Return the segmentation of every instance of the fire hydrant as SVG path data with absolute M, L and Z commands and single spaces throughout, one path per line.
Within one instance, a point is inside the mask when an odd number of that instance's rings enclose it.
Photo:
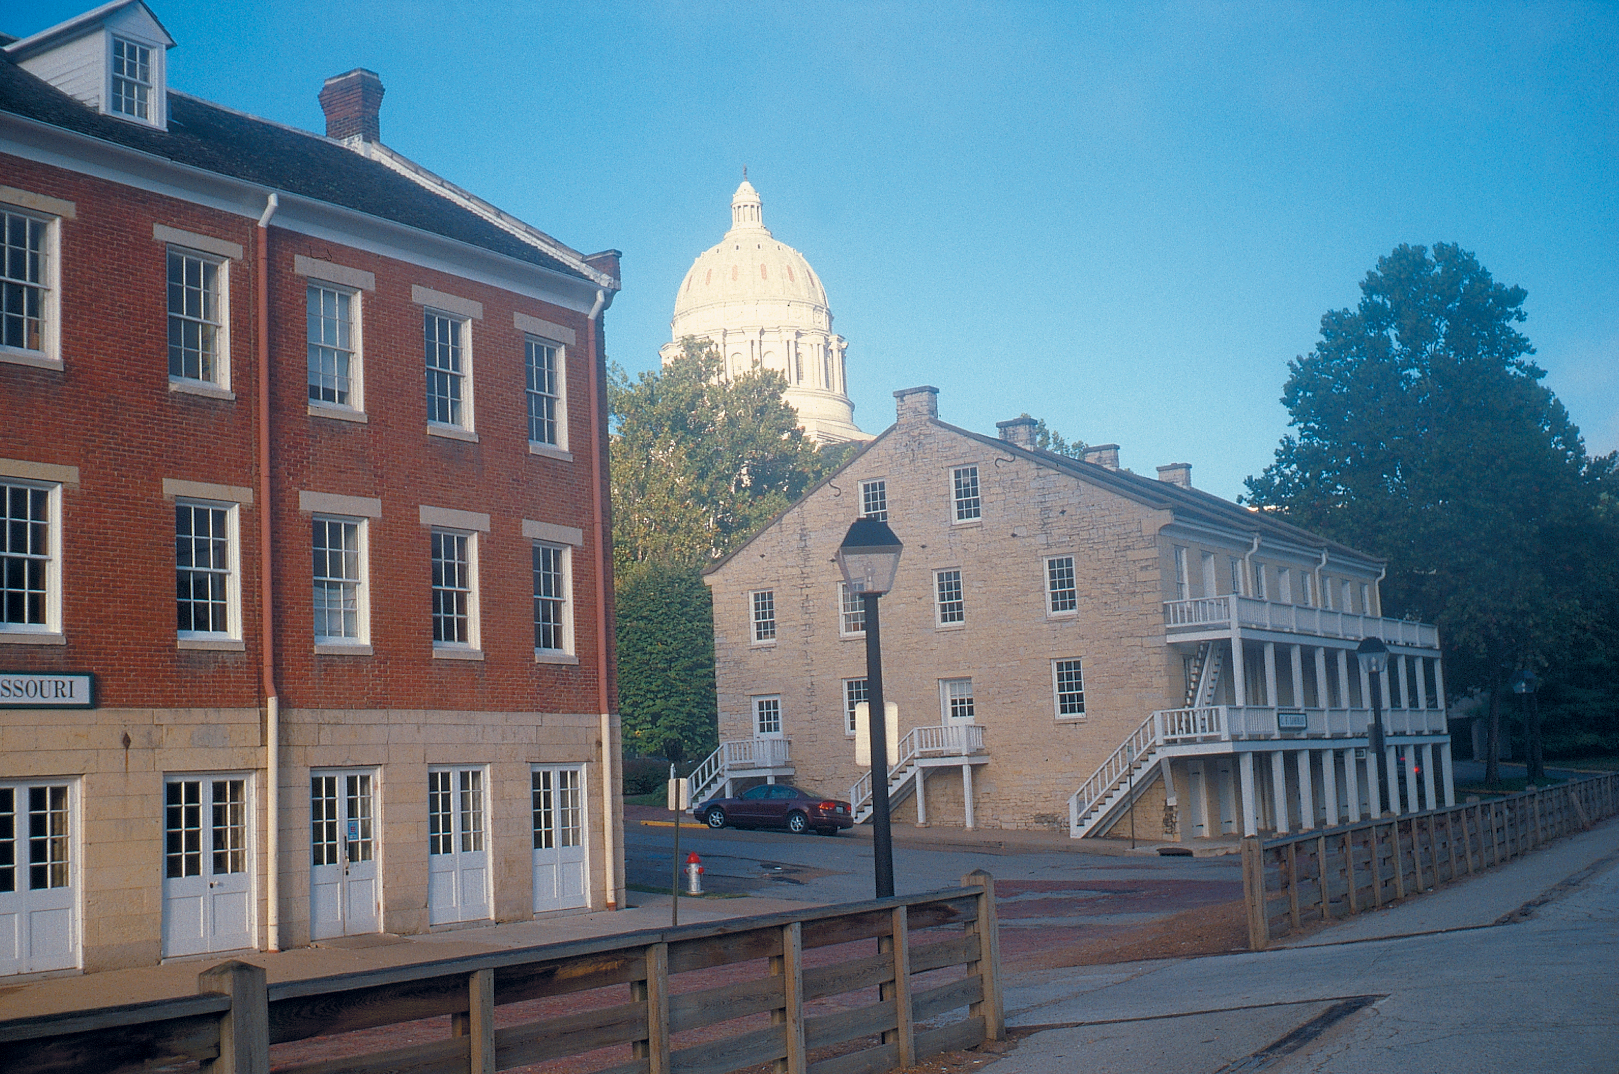
M 691 852 L 686 859 L 685 871 L 687 876 L 687 894 L 702 894 L 701 877 L 704 870 L 697 852 Z

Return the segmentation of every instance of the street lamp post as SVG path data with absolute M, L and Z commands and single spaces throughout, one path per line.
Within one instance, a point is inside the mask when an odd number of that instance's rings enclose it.
M 879 598 L 892 589 L 903 545 L 884 521 L 861 517 L 852 524 L 837 552 L 837 561 L 850 592 L 862 598 L 866 640 L 868 721 L 872 783 L 874 865 L 876 898 L 887 898 L 894 894 L 888 775 L 886 715 L 883 688 L 879 612 Z
M 1373 764 L 1385 772 L 1386 778 L 1380 782 L 1386 788 L 1391 813 L 1397 796 L 1392 781 L 1396 774 L 1386 762 L 1381 701 L 1381 677 L 1386 672 L 1389 654 L 1386 646 L 1380 639 L 1368 636 L 1357 646 L 1356 655 L 1362 669 L 1368 673 L 1373 719 L 1369 728 L 1369 747 L 1372 752 Z M 1370 805 L 1373 818 L 1382 814 L 1380 797 L 1384 790 L 1380 787 L 1372 796 Z
M 1524 669 L 1515 673 L 1511 681 L 1512 691 L 1526 698 L 1527 710 L 1526 727 L 1528 743 L 1527 772 L 1526 785 L 1533 787 L 1538 786 L 1545 782 L 1537 701 L 1538 678 L 1532 669 Z

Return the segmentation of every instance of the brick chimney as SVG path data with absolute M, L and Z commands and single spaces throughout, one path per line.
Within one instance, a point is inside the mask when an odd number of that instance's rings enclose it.
M 1119 470 L 1119 444 L 1102 444 L 1092 446 L 1085 449 L 1083 457 L 1083 461 L 1099 465 L 1112 470 Z
M 1174 463 L 1157 467 L 1158 476 L 1161 481 L 1172 483 L 1184 488 L 1193 488 L 1190 476 L 1192 466 L 1188 463 Z
M 936 420 L 938 416 L 937 396 L 939 390 L 932 386 L 920 386 L 895 391 L 898 424 L 903 425 L 930 420 Z
M 379 112 L 384 90 L 378 74 L 365 69 L 356 69 L 326 80 L 318 98 L 326 118 L 328 138 L 346 142 L 355 138 L 368 142 L 380 142 Z
M 623 254 L 619 251 L 611 249 L 582 257 L 586 264 L 616 280 L 620 280 L 620 260 Z
M 1023 449 L 1036 450 L 1035 440 L 1038 423 L 1035 419 L 1025 416 L 1021 416 L 1010 420 L 998 422 L 996 426 L 1001 439 Z

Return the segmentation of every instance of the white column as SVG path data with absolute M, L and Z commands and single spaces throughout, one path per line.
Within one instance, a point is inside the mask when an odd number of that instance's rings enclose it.
M 1343 767 L 1347 822 L 1354 823 L 1361 819 L 1360 795 L 1358 771 L 1358 763 L 1355 756 L 1355 749 L 1351 747 L 1343 751 Z
M 929 769 L 919 765 L 915 775 L 916 786 L 915 791 L 917 807 L 917 815 L 916 826 L 923 827 L 928 826 L 925 793 L 925 777 Z
M 1273 806 L 1275 813 L 1276 829 L 1277 835 L 1286 834 L 1290 831 L 1289 813 L 1287 802 L 1284 751 L 1274 750 L 1270 752 L 1271 764 Z
M 1402 807 L 1400 800 L 1397 747 L 1388 744 L 1385 749 L 1386 755 L 1386 773 L 1389 786 L 1387 787 L 1390 811 L 1396 815 L 1411 811 Z
M 1295 751 L 1298 780 L 1298 791 L 1300 806 L 1300 831 L 1308 831 L 1318 826 L 1314 801 L 1311 765 L 1311 749 L 1303 749 Z
M 1433 771 L 1434 751 L 1431 743 L 1424 743 L 1419 750 L 1422 758 L 1423 780 L 1423 786 L 1429 810 L 1438 808 L 1435 780 Z
M 1239 707 L 1248 705 L 1244 648 L 1240 635 L 1234 634 L 1231 640 L 1232 652 L 1232 675 L 1234 704 Z M 1233 613 L 1235 615 L 1235 598 L 1232 597 Z
M 961 767 L 963 781 L 964 803 L 964 823 L 967 830 L 975 829 L 974 810 L 972 765 L 964 763 Z
M 1302 667 L 1302 646 L 1297 644 L 1289 645 L 1290 655 L 1293 708 L 1304 708 L 1303 672 Z
M 1406 757 L 1405 773 L 1406 807 L 1406 812 L 1413 813 L 1418 812 L 1417 775 L 1417 751 L 1414 745 L 1408 745 L 1404 748 Z
M 1315 676 L 1317 699 L 1317 706 L 1324 709 L 1331 708 L 1331 692 L 1328 681 L 1328 675 L 1325 646 L 1315 646 Z
M 1370 684 L 1369 674 L 1363 666 L 1359 666 L 1360 702 L 1360 707 L 1368 710 L 1372 709 L 1372 695 Z M 1360 663 L 1357 658 L 1357 666 Z
M 1254 756 L 1252 752 L 1244 751 L 1239 756 L 1241 792 L 1240 813 L 1244 836 L 1254 836 L 1258 834 L 1257 821 L 1257 800 L 1255 783 Z
M 1426 679 L 1424 664 L 1426 657 L 1413 657 L 1416 674 L 1415 678 L 1418 708 L 1426 710 L 1428 706 Z
M 1366 781 L 1366 799 L 1368 804 L 1369 816 L 1374 819 L 1381 815 L 1380 790 L 1380 782 L 1378 774 L 1376 755 L 1367 746 L 1364 761 L 1364 773 Z
M 1271 642 L 1264 642 L 1263 647 L 1266 693 L 1265 704 L 1270 707 L 1278 706 L 1277 693 L 1277 674 L 1275 654 L 1275 644 Z
M 1391 661 L 1388 670 L 1379 676 L 1380 689 L 1383 709 L 1386 713 L 1393 707 L 1391 698 L 1390 681 L 1393 675 L 1393 661 Z
M 1410 656 L 1403 655 L 1399 658 L 1400 668 L 1400 682 L 1402 707 L 1408 710 L 1412 709 L 1412 691 L 1411 687 L 1412 667 Z
M 1324 804 L 1326 814 L 1325 823 L 1327 827 L 1337 826 L 1342 820 L 1338 802 L 1336 764 L 1337 753 L 1336 749 L 1327 749 L 1320 752 L 1322 772 Z
M 1350 682 L 1348 668 L 1348 651 L 1344 649 L 1337 649 L 1337 666 L 1339 681 L 1339 706 L 1346 709 L 1350 707 Z
M 1434 663 L 1435 687 L 1436 697 L 1440 708 L 1445 709 L 1445 692 L 1442 667 L 1442 657 L 1433 657 Z
M 1448 740 L 1441 743 L 1439 747 L 1439 752 L 1443 767 L 1442 777 L 1444 794 L 1444 803 L 1446 808 L 1453 808 L 1455 804 L 1455 792 L 1452 762 L 1451 745 Z

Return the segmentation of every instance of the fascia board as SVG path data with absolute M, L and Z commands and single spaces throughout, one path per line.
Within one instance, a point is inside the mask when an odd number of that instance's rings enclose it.
M 263 211 L 266 195 L 277 192 L 282 205 L 271 225 L 350 246 L 407 263 L 470 279 L 587 314 L 599 289 L 597 284 L 447 237 L 351 209 L 226 176 L 0 110 L 0 151 L 40 163 L 256 220 Z
M 1252 545 L 1253 530 L 1245 532 L 1234 529 L 1225 529 L 1177 518 L 1160 529 L 1160 534 L 1170 537 L 1179 537 L 1215 546 L 1227 551 L 1246 553 Z

